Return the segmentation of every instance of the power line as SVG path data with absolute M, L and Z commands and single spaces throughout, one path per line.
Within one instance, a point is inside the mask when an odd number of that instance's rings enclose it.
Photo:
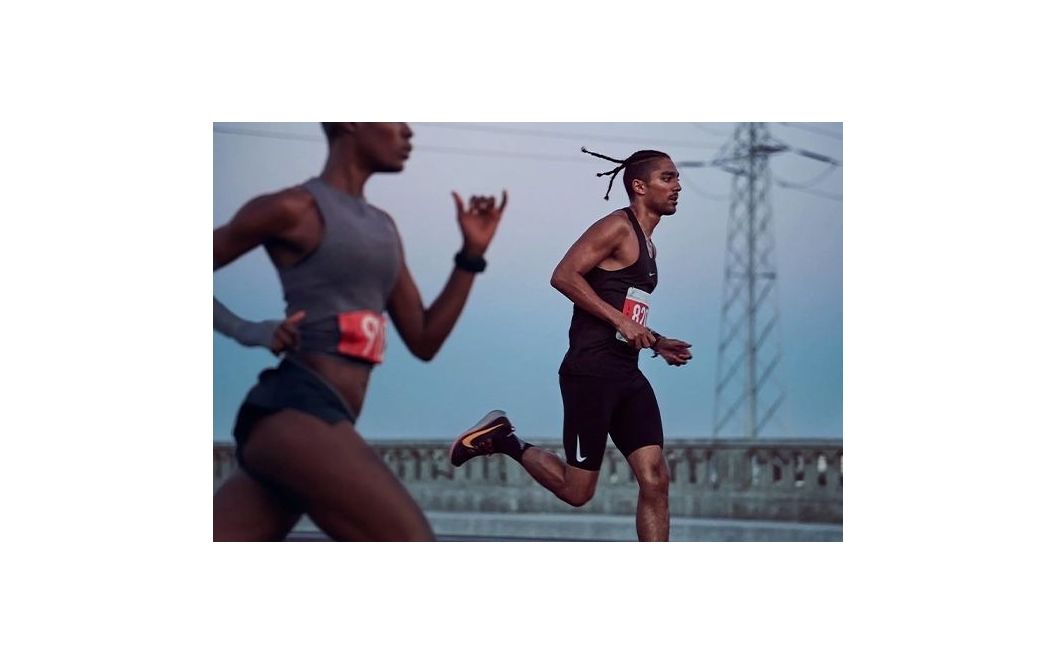
M 535 160 L 573 162 L 581 164 L 585 163 L 582 157 L 508 151 L 470 148 L 462 148 L 446 146 L 415 145 L 413 149 L 421 151 L 474 156 L 529 159 Z M 265 130 L 224 127 L 214 127 L 214 133 L 238 135 L 254 137 L 315 143 L 323 142 L 323 136 L 310 136 L 293 132 L 284 132 Z
M 236 127 L 218 127 L 214 125 L 213 129 L 214 133 L 239 135 L 268 138 L 283 140 L 296 140 L 306 142 L 318 143 L 323 141 L 323 136 L 312 136 L 289 132 L 283 132 L 259 129 L 247 129 Z
M 806 188 L 807 187 L 811 187 L 820 182 L 836 170 L 837 165 L 833 164 L 829 164 L 829 166 L 823 170 L 820 174 L 808 180 L 800 182 L 783 181 L 790 185 Z
M 842 202 L 842 195 L 832 194 L 802 187 L 774 178 L 775 184 L 784 188 L 828 199 Z
M 660 143 L 673 146 L 709 149 L 717 149 L 720 145 L 683 141 L 674 141 L 661 138 L 645 137 L 614 136 L 610 135 L 582 133 L 576 133 L 508 127 L 497 127 L 488 125 L 469 123 L 436 123 L 422 122 L 415 125 L 446 128 L 459 130 L 516 135 L 537 136 L 554 138 L 632 143 L 639 145 Z
M 737 164 L 762 154 L 775 155 L 784 152 L 788 152 L 835 166 L 842 166 L 842 162 L 826 155 L 795 147 L 779 142 L 754 146 L 750 154 L 740 153 L 729 154 L 708 161 L 688 160 L 676 162 L 676 167 L 695 168 L 717 167 L 737 175 L 739 167 Z
M 548 161 L 575 162 L 581 164 L 585 163 L 581 157 L 565 156 L 496 150 L 463 148 L 444 146 L 424 146 L 420 145 L 413 148 L 416 150 L 473 156 L 530 159 Z
M 836 139 L 842 141 L 842 134 L 837 134 L 802 123 L 786 123 L 782 122 L 781 125 L 788 127 L 802 130 Z
M 709 127 L 706 123 L 691 123 L 692 126 L 703 132 L 722 137 L 729 138 L 731 134 L 729 131 L 720 130 Z
M 771 148 L 775 152 L 787 151 L 807 158 L 837 166 L 842 166 L 842 162 L 830 156 L 804 149 L 791 146 L 786 143 L 778 141 Z

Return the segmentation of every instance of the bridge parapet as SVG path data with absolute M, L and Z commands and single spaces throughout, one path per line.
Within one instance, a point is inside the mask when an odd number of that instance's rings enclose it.
M 842 523 L 842 439 L 724 439 L 720 440 L 672 440 L 665 443 L 665 455 L 670 471 L 670 508 L 672 517 L 751 519 L 813 523 Z M 535 483 L 518 463 L 503 455 L 478 458 L 457 469 L 448 464 L 448 441 L 390 440 L 370 443 L 427 512 L 553 513 L 630 515 L 635 513 L 638 489 L 629 465 L 612 445 L 608 446 L 595 497 L 584 507 L 572 508 Z M 214 490 L 234 468 L 233 446 L 214 442 Z M 546 440 L 538 446 L 560 454 L 560 441 Z

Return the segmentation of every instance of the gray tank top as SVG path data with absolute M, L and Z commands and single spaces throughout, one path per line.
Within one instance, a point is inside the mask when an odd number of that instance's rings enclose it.
M 371 363 L 380 362 L 384 344 L 384 310 L 401 268 L 401 257 L 396 227 L 388 214 L 357 197 L 335 188 L 316 177 L 307 181 L 303 185 L 313 196 L 321 216 L 323 227 L 322 239 L 316 250 L 293 266 L 278 269 L 286 303 L 286 316 L 303 309 L 307 316 L 299 327 L 302 351 L 328 353 Z

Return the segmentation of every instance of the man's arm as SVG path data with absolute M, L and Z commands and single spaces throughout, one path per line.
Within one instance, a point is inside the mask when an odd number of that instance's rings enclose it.
M 652 346 L 655 342 L 655 337 L 650 331 L 604 301 L 591 287 L 583 275 L 616 253 L 622 241 L 634 232 L 624 219 L 617 215 L 609 215 L 592 225 L 571 247 L 556 267 L 551 279 L 551 285 L 578 306 L 620 331 L 630 344 L 639 349 Z
M 687 342 L 675 339 L 658 336 L 657 341 L 653 347 L 654 353 L 653 357 L 660 356 L 670 365 L 675 366 L 683 366 L 693 357 L 689 349 L 692 345 Z

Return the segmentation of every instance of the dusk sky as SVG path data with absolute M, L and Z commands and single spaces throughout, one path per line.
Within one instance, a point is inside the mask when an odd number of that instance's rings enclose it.
M 427 364 L 412 357 L 391 326 L 385 362 L 375 369 L 357 428 L 367 439 L 452 438 L 490 409 L 505 409 L 524 438 L 557 438 L 563 418 L 556 371 L 566 349 L 572 303 L 548 284 L 552 270 L 570 245 L 593 221 L 628 203 L 619 176 L 608 201 L 603 200 L 608 178 L 594 177 L 611 166 L 579 151 L 581 146 L 619 158 L 639 149 L 663 149 L 677 162 L 710 160 L 733 134 L 734 123 L 573 123 L 461 124 L 412 122 L 414 151 L 403 173 L 374 175 L 366 186 L 366 199 L 392 215 L 402 235 L 408 265 L 428 306 L 448 277 L 461 240 L 450 195 L 498 195 L 505 187 L 511 199 L 488 255 L 488 268 L 476 281 L 463 314 L 438 356 Z M 836 168 L 811 187 L 819 196 L 775 185 L 771 190 L 783 357 L 777 373 L 787 392 L 777 423 L 766 436 L 843 436 L 843 285 L 842 168 Z M 663 218 L 654 233 L 660 281 L 651 303 L 649 326 L 693 344 L 694 359 L 685 367 L 673 368 L 643 352 L 639 364 L 657 392 L 667 439 L 711 436 L 729 193 L 732 176 L 715 168 L 681 168 L 683 189 L 677 214 Z M 327 149 L 318 123 L 218 123 L 214 126 L 213 227 L 223 225 L 249 198 L 302 182 L 320 172 Z M 285 307 L 277 274 L 260 248 L 214 274 L 214 295 L 240 316 L 256 320 L 281 317 Z M 278 361 L 264 349 L 246 349 L 214 332 L 214 439 L 229 442 L 236 410 L 260 371 Z M 784 143 L 842 160 L 841 124 L 768 124 L 772 136 Z M 827 170 L 824 164 L 785 152 L 770 160 L 775 181 L 809 182 Z

